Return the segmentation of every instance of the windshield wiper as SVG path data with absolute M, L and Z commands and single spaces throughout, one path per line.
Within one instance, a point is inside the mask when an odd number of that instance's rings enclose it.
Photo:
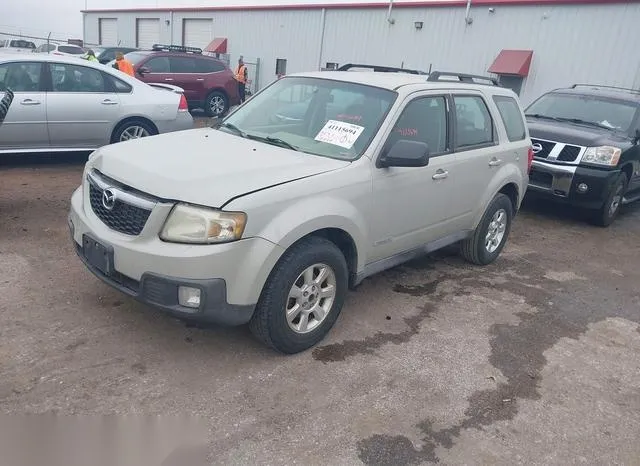
M 225 122 L 220 125 L 221 128 L 225 128 L 230 130 L 237 134 L 238 135 L 244 138 L 247 138 L 247 134 L 240 129 L 236 126 L 230 123 Z
M 578 118 L 556 118 L 560 121 L 565 121 L 573 123 L 591 126 L 609 130 L 613 130 L 616 129 L 603 124 L 595 122 L 583 120 Z
M 282 139 L 269 136 L 265 137 L 254 135 L 247 134 L 246 137 L 251 139 L 256 140 L 274 145 L 276 145 L 297 151 L 301 151 L 301 149 Z
M 556 121 L 560 121 L 558 118 L 550 116 L 539 114 L 525 114 L 525 117 L 531 117 L 539 119 L 546 119 Z

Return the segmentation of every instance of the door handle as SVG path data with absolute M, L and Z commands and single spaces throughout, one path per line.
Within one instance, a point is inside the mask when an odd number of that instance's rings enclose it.
M 197 78 L 197 81 L 204 81 L 204 78 Z
M 117 105 L 118 103 L 118 102 L 108 99 L 106 99 L 101 102 L 104 105 Z
M 446 179 L 448 176 L 448 171 L 446 171 L 439 169 L 432 177 L 433 180 L 437 180 Z
M 165 81 L 172 81 L 175 79 L 171 78 L 165 78 Z
M 502 164 L 502 160 L 494 158 L 489 161 L 489 166 L 492 167 L 499 166 Z
M 41 103 L 42 102 L 30 99 L 23 99 L 25 100 L 21 101 L 21 105 L 40 105 Z

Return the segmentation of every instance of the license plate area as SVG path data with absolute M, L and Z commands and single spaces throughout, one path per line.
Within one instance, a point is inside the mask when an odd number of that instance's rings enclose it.
M 113 258 L 114 256 L 112 247 L 104 245 L 91 237 L 91 236 L 85 234 L 83 237 L 83 255 L 89 264 L 107 276 L 110 276 L 113 272 Z

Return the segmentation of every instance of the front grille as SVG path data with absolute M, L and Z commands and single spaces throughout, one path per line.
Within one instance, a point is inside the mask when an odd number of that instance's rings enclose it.
M 557 158 L 558 161 L 571 162 L 575 161 L 579 155 L 582 147 L 570 145 L 566 145 L 559 154 Z
M 532 142 L 535 146 L 535 144 L 539 144 L 542 148 L 538 153 L 534 153 L 534 157 L 544 159 L 546 159 L 555 146 L 555 143 L 547 141 L 535 139 L 532 138 Z
M 134 236 L 139 235 L 143 229 L 150 215 L 151 210 L 141 208 L 116 199 L 112 210 L 108 210 L 103 204 L 103 189 L 89 182 L 90 203 L 93 211 L 102 222 L 110 228 L 121 233 Z

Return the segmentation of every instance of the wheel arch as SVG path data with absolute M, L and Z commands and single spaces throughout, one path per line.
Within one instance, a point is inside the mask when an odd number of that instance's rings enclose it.
M 149 125 L 155 132 L 155 134 L 159 134 L 159 130 L 156 124 L 152 120 L 147 117 L 142 116 L 138 115 L 132 115 L 124 118 L 117 122 L 114 126 L 112 130 L 110 139 L 110 143 L 115 143 L 114 139 L 117 131 L 124 125 L 135 121 L 139 121 Z

